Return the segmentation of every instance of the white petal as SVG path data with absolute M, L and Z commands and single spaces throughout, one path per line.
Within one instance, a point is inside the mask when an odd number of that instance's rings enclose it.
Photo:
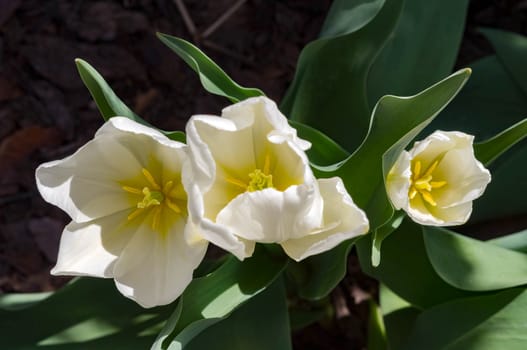
M 287 240 L 281 244 L 285 252 L 292 258 L 297 261 L 303 260 L 307 257 L 327 251 L 333 248 L 345 240 L 367 233 L 369 229 L 369 222 L 364 212 L 356 206 L 347 192 L 340 178 L 332 178 L 330 179 L 319 179 L 320 192 L 324 201 L 324 227 L 314 234 L 313 233 L 300 238 Z
M 310 149 L 311 145 L 308 141 L 299 138 L 295 129 L 290 126 L 285 116 L 279 110 L 274 101 L 262 96 L 247 99 L 243 101 L 223 109 L 222 114 L 223 117 L 234 121 L 241 128 L 251 125 L 256 132 L 265 134 L 271 142 L 276 143 L 289 142 L 304 150 Z
M 106 135 L 117 135 L 123 132 L 138 134 L 148 135 L 153 137 L 166 138 L 162 133 L 150 127 L 143 125 L 132 120 L 126 117 L 115 116 L 109 119 L 96 133 L 95 137 Z
M 322 213 L 323 203 L 316 186 L 299 185 L 290 187 L 283 192 L 270 188 L 259 191 L 243 193 L 230 202 L 217 216 L 216 222 L 230 228 L 236 235 L 248 240 L 266 243 L 282 242 L 289 239 L 300 237 L 321 226 L 322 222 Z
M 389 198 L 396 209 L 405 208 L 408 204 L 408 194 L 411 181 L 411 162 L 409 152 L 403 151 L 390 171 L 386 180 L 386 188 Z
M 128 227 L 123 227 L 127 220 L 127 212 L 122 212 L 87 223 L 80 223 L 71 222 L 64 230 L 61 238 L 59 252 L 56 265 L 50 272 L 55 275 L 69 275 L 102 277 L 113 277 L 113 265 L 128 241 L 133 236 L 134 232 Z
M 467 222 L 471 214 L 472 210 L 472 201 L 468 201 L 470 202 L 463 203 L 456 206 L 446 207 L 448 208 L 434 207 L 430 208 L 430 211 L 436 219 L 435 226 L 446 226 L 461 225 Z
M 126 246 L 114 267 L 114 275 L 116 286 L 122 294 L 132 299 L 144 307 L 152 307 L 173 302 L 191 282 L 194 269 L 199 265 L 206 251 L 206 241 L 201 241 L 189 246 L 185 237 L 184 229 L 185 221 L 178 221 L 174 228 L 165 237 L 151 230 L 148 225 L 142 225 Z

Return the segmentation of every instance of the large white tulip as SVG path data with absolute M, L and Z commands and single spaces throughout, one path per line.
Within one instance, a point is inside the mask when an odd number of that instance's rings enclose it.
M 248 99 L 224 109 L 221 117 L 203 115 L 193 116 L 187 125 L 187 140 L 189 147 L 189 164 L 191 177 L 184 179 L 189 195 L 189 213 L 191 222 L 205 238 L 242 259 L 251 255 L 257 242 L 280 244 L 288 255 L 297 261 L 330 249 L 345 240 L 368 232 L 368 221 L 363 211 L 354 204 L 339 178 L 317 180 L 312 173 L 304 150 L 310 147 L 309 143 L 297 137 L 296 130 L 290 127 L 286 119 L 279 111 L 274 102 L 264 97 Z
M 57 263 L 51 273 L 58 275 L 74 275 L 113 278 L 120 292 L 145 307 L 167 304 L 175 300 L 190 282 L 194 270 L 202 260 L 208 243 L 198 237 L 187 224 L 187 196 L 182 184 L 182 167 L 187 158 L 187 148 L 184 144 L 170 140 L 159 132 L 123 117 L 113 117 L 100 128 L 93 139 L 67 158 L 43 164 L 35 171 L 38 188 L 44 199 L 66 211 L 73 220 L 63 231 Z

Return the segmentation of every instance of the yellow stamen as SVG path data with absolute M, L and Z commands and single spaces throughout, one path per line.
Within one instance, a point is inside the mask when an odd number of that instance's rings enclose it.
M 127 219 L 129 220 L 133 220 L 135 218 L 140 214 L 142 213 L 144 209 L 142 208 L 138 208 L 129 215 L 128 215 Z
M 432 191 L 443 187 L 447 185 L 447 181 L 433 181 L 433 174 L 439 163 L 437 158 L 427 169 L 423 174 L 421 174 L 422 168 L 422 163 L 418 160 L 414 161 L 413 172 L 411 179 L 411 185 L 409 189 L 408 195 L 411 201 L 419 194 L 420 194 L 423 200 L 430 205 L 437 206 L 437 204 L 433 196 Z
M 181 213 L 181 209 L 169 198 L 166 198 L 166 203 L 168 207 L 176 213 L 178 214 Z
M 167 194 L 168 193 L 169 193 L 172 188 L 174 183 L 172 182 L 174 181 L 169 181 L 165 183 L 163 187 L 163 193 Z
M 160 218 L 162 208 L 161 207 L 157 207 L 153 209 L 152 225 L 152 229 L 156 231 L 159 226 Z
M 430 176 L 436 168 L 439 162 L 439 160 L 435 160 L 432 164 L 427 170 L 423 176 Z
M 127 192 L 134 194 L 142 194 L 142 191 L 140 189 L 128 186 L 122 186 L 122 189 Z
M 149 187 L 144 187 L 143 190 L 144 197 L 142 201 L 137 203 L 137 207 L 140 208 L 146 208 L 153 205 L 160 205 L 162 201 L 163 203 L 164 197 L 163 193 L 157 191 L 150 191 Z
M 430 205 L 435 206 L 437 205 L 432 196 L 430 192 L 426 192 L 422 191 L 420 193 L 423 199 L 430 204 Z
M 231 177 L 230 176 L 226 176 L 225 179 L 228 183 L 230 183 L 234 185 L 242 188 L 245 189 L 249 186 L 248 185 L 242 181 Z
M 414 175 L 413 173 L 414 179 L 418 179 L 420 175 L 421 167 L 421 163 L 420 161 L 416 161 L 414 167 Z
M 272 176 L 273 175 L 268 175 L 264 173 L 259 169 L 254 169 L 256 170 L 248 175 L 251 180 L 248 186 L 247 187 L 247 191 L 251 192 L 273 187 Z
M 442 187 L 446 185 L 448 183 L 445 181 L 431 181 L 430 184 L 433 189 L 441 188 Z
M 153 188 L 157 190 L 161 189 L 161 188 L 157 183 L 150 172 L 145 168 L 142 168 L 142 172 L 145 177 L 150 184 L 151 184 Z

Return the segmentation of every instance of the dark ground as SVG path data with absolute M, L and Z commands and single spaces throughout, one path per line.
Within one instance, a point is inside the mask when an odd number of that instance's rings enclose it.
M 47 204 L 40 198 L 34 183 L 34 169 L 42 162 L 65 157 L 91 138 L 102 122 L 95 105 L 77 74 L 73 59 L 80 56 L 93 64 L 110 83 L 119 96 L 140 115 L 158 127 L 168 130 L 182 129 L 187 118 L 194 113 L 218 114 L 228 101 L 204 92 L 194 72 L 157 40 L 154 34 L 158 31 L 194 40 L 241 85 L 260 88 L 270 97 L 279 101 L 293 77 L 297 58 L 302 47 L 316 37 L 331 0 L 308 1 L 294 0 L 281 1 L 249 0 L 184 1 L 199 34 L 191 35 L 174 0 L 81 1 L 0 0 L 0 292 L 31 292 L 55 289 L 65 283 L 66 279 L 49 276 L 49 269 L 55 262 L 60 234 L 69 218 L 58 209 Z M 350 258 L 348 275 L 331 296 L 336 311 L 334 319 L 307 328 L 294 334 L 295 349 L 319 349 L 332 350 L 365 348 L 367 299 L 376 293 L 376 286 L 360 273 L 354 256 Z M 506 1 L 472 0 L 470 6 L 467 27 L 457 65 L 464 66 L 476 59 L 491 53 L 491 48 L 475 30 L 480 26 L 494 27 L 527 34 L 527 1 Z M 238 2 L 242 6 L 219 27 L 210 33 L 209 27 Z

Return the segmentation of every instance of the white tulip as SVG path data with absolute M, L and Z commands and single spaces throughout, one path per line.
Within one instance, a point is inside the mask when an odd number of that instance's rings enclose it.
M 354 204 L 339 178 L 317 180 L 312 173 L 304 150 L 310 147 L 309 143 L 297 137 L 296 130 L 290 127 L 286 119 L 279 111 L 274 102 L 264 97 L 248 99 L 224 109 L 221 117 L 201 115 L 193 116 L 187 125 L 187 138 L 190 160 L 189 165 L 192 176 L 184 179 L 189 195 L 189 218 L 206 239 L 234 254 L 241 260 L 252 255 L 256 243 L 279 243 L 290 257 L 298 261 L 314 254 L 329 250 L 345 240 L 368 232 L 368 221 L 363 211 Z
M 436 131 L 425 139 L 416 143 L 410 151 L 402 153 L 389 173 L 386 180 L 386 186 L 388 194 L 395 208 L 404 210 L 415 222 L 425 225 L 441 226 L 460 225 L 467 221 L 472 211 L 472 201 L 481 196 L 491 179 L 489 171 L 475 158 L 473 148 L 473 136 L 454 131 L 452 132 Z
M 193 272 L 203 258 L 207 245 L 206 241 L 200 239 L 187 223 L 187 196 L 182 184 L 182 166 L 187 158 L 187 148 L 184 144 L 170 140 L 159 132 L 123 117 L 113 117 L 100 128 L 93 139 L 67 158 L 43 164 L 35 171 L 38 188 L 44 199 L 66 211 L 73 220 L 63 231 L 57 263 L 51 272 L 56 275 L 74 275 L 113 278 L 120 292 L 145 307 L 167 304 L 175 300 L 191 281 Z

